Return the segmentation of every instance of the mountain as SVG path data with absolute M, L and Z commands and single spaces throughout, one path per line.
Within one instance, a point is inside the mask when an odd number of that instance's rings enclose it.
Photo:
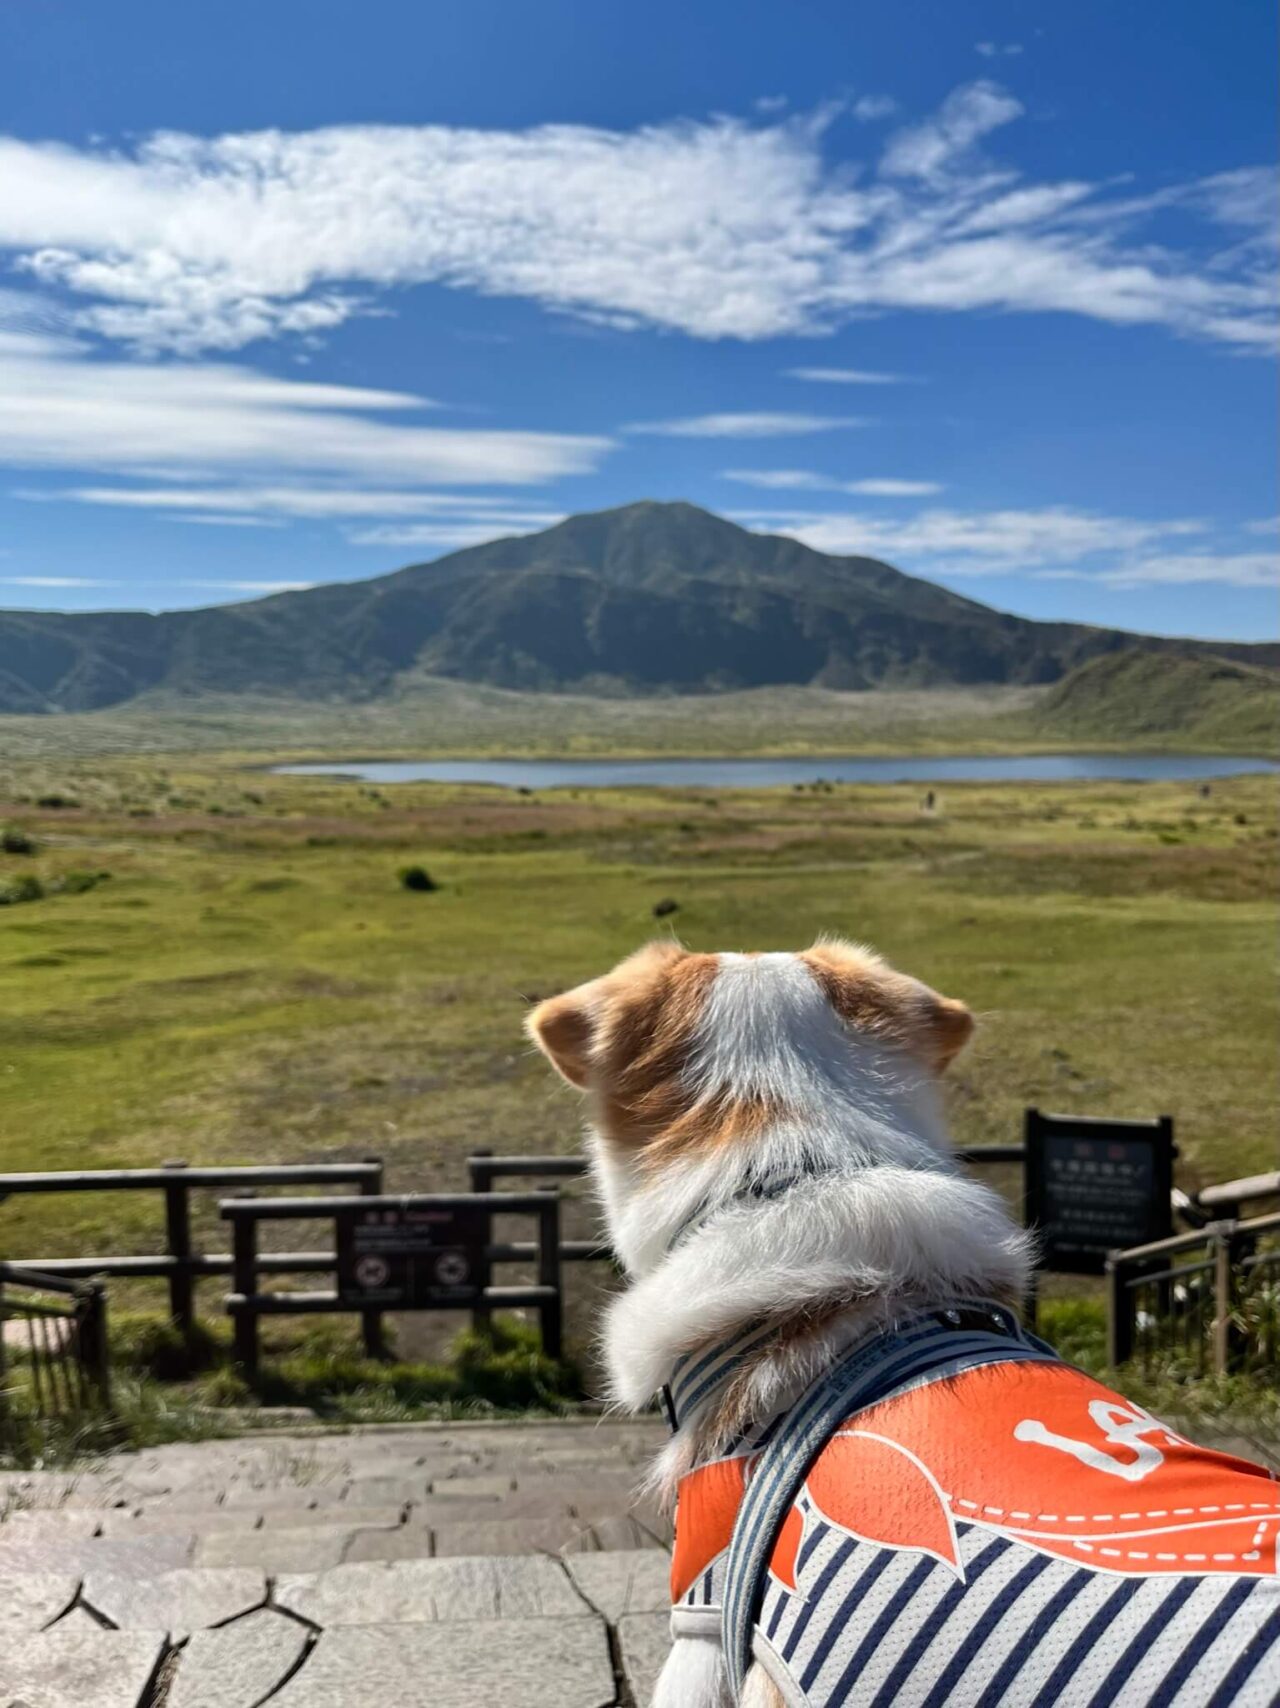
M 168 613 L 0 613 L 0 711 L 55 713 L 119 705 L 151 690 L 190 695 L 255 693 L 308 699 L 369 700 L 423 675 L 521 689 L 637 693 L 808 684 L 840 689 L 1053 683 L 1090 658 L 1137 648 L 1208 652 L 1266 664 L 1280 662 L 1280 648 L 1174 642 L 1078 624 L 1035 622 L 993 610 L 871 558 L 826 556 L 788 538 L 754 534 L 689 504 L 648 502 L 571 518 L 539 534 L 491 542 L 371 580 L 319 586 L 240 604 Z
M 1204 654 L 1163 655 L 1131 648 L 1092 659 L 1073 670 L 1039 700 L 1027 718 L 1032 730 L 1063 740 L 1146 743 L 1151 737 L 1181 737 L 1191 744 L 1255 753 L 1275 753 L 1280 732 L 1280 673 Z

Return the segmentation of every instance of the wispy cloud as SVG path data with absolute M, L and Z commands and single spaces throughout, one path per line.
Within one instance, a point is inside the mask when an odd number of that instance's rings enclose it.
M 1089 578 L 1111 586 L 1122 587 L 1188 585 L 1213 585 L 1260 589 L 1280 587 L 1280 555 L 1274 552 L 1234 553 L 1161 553 L 1122 564 Z
M 443 517 L 435 521 L 416 524 L 393 524 L 349 529 L 346 536 L 353 544 L 376 547 L 423 547 L 457 549 L 547 528 L 565 519 L 562 512 L 527 511 Z
M 105 486 L 16 489 L 14 495 L 33 502 L 71 502 L 119 508 L 170 512 L 228 513 L 229 517 L 274 516 L 307 519 L 385 518 L 433 515 L 506 513 L 522 502 L 515 498 L 483 493 L 452 494 L 436 492 L 346 488 L 323 485 L 301 487 L 249 486 Z
M 801 367 L 784 370 L 785 377 L 811 382 L 850 385 L 892 385 L 918 383 L 915 377 L 878 371 L 833 367 Z
M 165 520 L 183 524 L 220 527 L 279 528 L 286 525 L 278 518 L 267 517 L 177 512 L 171 513 L 165 512 Z
M 225 593 L 244 593 L 266 595 L 307 590 L 316 584 L 308 581 L 272 580 L 187 580 L 180 581 L 178 585 L 195 589 L 203 589 Z
M 870 94 L 858 98 L 854 101 L 852 110 L 855 118 L 860 122 L 869 123 L 889 118 L 898 111 L 898 102 L 892 97 L 886 94 Z
M 14 575 L 0 577 L 0 582 L 6 585 L 42 588 L 79 588 L 95 586 L 112 586 L 114 582 L 88 577 L 45 575 Z
M 871 477 L 848 481 L 839 480 L 810 471 L 790 469 L 730 469 L 721 471 L 722 478 L 764 489 L 777 490 L 816 490 L 835 491 L 864 496 L 903 498 L 935 495 L 945 489 L 940 483 L 909 478 Z
M 803 435 L 867 425 L 865 419 L 857 417 L 833 417 L 791 412 L 725 412 L 677 419 L 630 423 L 621 431 L 684 438 L 765 438 Z
M 1021 56 L 1024 51 L 1023 44 L 1015 42 L 1000 43 L 992 41 L 980 41 L 975 44 L 975 51 L 981 56 L 988 59 L 995 59 Z
M 0 339 L 0 464 L 29 469 L 65 469 L 168 478 L 280 475 L 369 485 L 420 482 L 425 484 L 527 486 L 594 469 L 611 443 L 602 437 L 418 425 L 405 417 L 430 408 L 428 401 L 408 394 L 277 379 L 237 365 L 145 364 L 93 361 L 69 341 L 9 333 Z
M 1245 531 L 1254 535 L 1263 535 L 1280 534 L 1280 515 L 1256 520 L 1245 524 Z
M 1208 524 L 1199 519 L 1181 518 L 1152 520 L 1106 515 L 1063 507 L 976 512 L 929 508 L 896 520 L 881 514 L 780 511 L 739 513 L 738 519 L 760 531 L 785 533 L 827 553 L 878 557 L 927 573 L 963 577 L 1020 574 L 1043 568 L 1091 568 L 1099 575 L 1145 560 L 1162 542 L 1205 533 Z
M 833 163 L 825 156 L 824 118 L 679 120 L 628 131 L 556 124 L 519 131 L 365 126 L 213 136 L 161 133 L 129 148 L 0 142 L 0 247 L 33 282 L 64 294 L 79 327 L 148 351 L 231 350 L 259 337 L 321 336 L 352 315 L 386 312 L 388 291 L 417 282 L 527 300 L 612 326 L 672 328 L 705 339 L 824 333 L 852 318 L 887 309 L 1069 313 L 1121 325 L 1154 324 L 1249 351 L 1274 344 L 1272 281 L 1251 232 L 1266 220 L 1261 171 L 1220 175 L 1213 189 L 1184 186 L 1145 196 L 1131 185 L 1036 182 L 982 152 L 992 135 L 1021 116 L 1020 101 L 993 82 L 979 80 L 952 92 L 937 113 L 890 134 L 880 162 Z M 1161 201 L 1178 194 L 1190 221 L 1158 242 L 1138 228 Z M 885 96 L 855 102 L 860 117 L 886 117 Z

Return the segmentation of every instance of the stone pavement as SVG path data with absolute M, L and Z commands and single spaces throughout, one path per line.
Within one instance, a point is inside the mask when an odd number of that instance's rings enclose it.
M 251 1437 L 120 1454 L 84 1473 L 0 1472 L 0 1708 L 472 1708 L 644 1708 L 666 1652 L 669 1525 L 633 1491 L 664 1432 L 657 1423 L 571 1422 L 508 1426 L 484 1424 Z

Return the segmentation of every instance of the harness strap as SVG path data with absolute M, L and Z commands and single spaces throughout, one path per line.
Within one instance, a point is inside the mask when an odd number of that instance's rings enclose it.
M 754 1465 L 738 1511 L 728 1555 L 722 1624 L 722 1646 L 735 1703 L 752 1660 L 752 1636 L 763 1594 L 765 1574 L 779 1528 L 794 1503 L 813 1463 L 836 1428 L 856 1413 L 907 1389 L 985 1364 L 1020 1362 L 1062 1362 L 1047 1344 L 1023 1332 L 1011 1312 L 989 1301 L 964 1302 L 953 1307 L 926 1312 L 860 1343 L 814 1383 L 786 1417 Z

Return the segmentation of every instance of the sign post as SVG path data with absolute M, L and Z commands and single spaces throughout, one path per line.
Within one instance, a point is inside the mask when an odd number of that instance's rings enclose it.
M 1041 1267 L 1056 1272 L 1102 1275 L 1110 1252 L 1156 1242 L 1172 1234 L 1173 1120 L 1168 1115 L 1145 1121 L 1050 1115 L 1032 1108 L 1025 1115 L 1026 1222 L 1039 1235 Z
M 369 1311 L 470 1307 L 486 1285 L 483 1256 L 488 1240 L 488 1217 L 482 1205 L 440 1205 L 409 1201 L 340 1210 L 336 1217 L 338 1295 L 347 1308 Z

